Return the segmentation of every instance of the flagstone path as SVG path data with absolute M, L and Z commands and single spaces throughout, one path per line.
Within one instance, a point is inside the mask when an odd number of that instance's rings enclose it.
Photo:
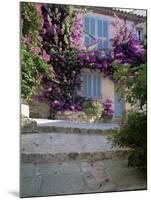
M 107 136 L 112 129 L 118 128 L 118 124 L 100 124 L 78 123 L 56 120 L 48 120 L 36 119 L 37 125 L 31 126 L 21 130 L 21 160 L 20 193 L 21 197 L 56 195 L 66 194 L 85 193 L 107 192 L 129 190 L 133 190 L 146 189 L 146 179 L 142 173 L 136 169 L 128 167 L 127 158 L 129 149 L 123 148 L 113 148 L 107 139 Z
M 20 184 L 21 197 L 42 196 L 53 195 L 70 194 L 85 193 L 108 192 L 122 191 L 131 190 L 142 190 L 146 189 L 146 179 L 143 174 L 136 169 L 127 167 L 127 160 L 103 160 L 105 161 L 89 162 L 80 162 L 76 161 L 68 162 L 44 163 L 39 163 L 35 164 L 31 163 L 23 163 L 21 166 L 21 186 Z

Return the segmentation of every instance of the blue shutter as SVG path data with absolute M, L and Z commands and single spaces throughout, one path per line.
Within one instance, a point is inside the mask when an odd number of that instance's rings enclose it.
M 123 109 L 123 103 L 121 99 L 117 96 L 116 91 L 115 93 L 115 115 L 116 117 L 120 117 L 122 115 Z
M 97 88 L 96 90 L 97 86 L 97 82 L 96 75 L 94 75 L 93 78 L 93 96 L 96 97 L 97 95 Z
M 87 90 L 87 95 L 90 97 L 92 95 L 91 92 L 91 75 L 88 75 L 88 79 Z
M 84 74 L 83 79 L 83 95 L 86 96 L 87 94 L 87 76 L 88 75 Z
M 98 75 L 97 78 L 97 95 L 95 96 L 100 97 L 100 75 Z
M 102 37 L 102 20 L 97 20 L 97 28 L 98 36 L 101 37 Z
M 85 33 L 85 38 L 84 43 L 85 47 L 89 46 L 90 42 L 90 40 L 89 35 L 88 37 Z
M 90 18 L 90 33 L 93 35 L 95 35 L 95 19 L 94 18 Z
M 96 35 L 96 29 L 95 31 L 96 27 L 96 23 L 94 22 L 96 22 L 95 18 L 90 18 L 90 34 L 94 36 Z M 93 44 L 94 40 L 91 36 L 91 44 L 92 42 Z
M 89 32 L 89 25 L 90 23 L 89 22 L 90 18 L 89 17 L 85 17 L 84 20 L 84 28 L 86 32 Z
M 84 30 L 89 33 L 90 31 L 90 18 L 89 17 L 85 17 L 84 20 Z M 84 45 L 87 47 L 90 43 L 90 41 L 91 43 L 90 38 L 87 33 L 85 33 L 84 40 Z
M 102 37 L 102 28 L 103 30 L 102 24 L 102 20 L 97 20 L 97 35 L 99 38 Z M 101 49 L 103 48 L 102 42 L 99 42 L 98 45 L 99 46 L 96 48 Z
M 103 37 L 106 39 L 103 43 L 103 48 L 106 49 L 108 48 L 108 21 L 107 20 L 103 20 Z

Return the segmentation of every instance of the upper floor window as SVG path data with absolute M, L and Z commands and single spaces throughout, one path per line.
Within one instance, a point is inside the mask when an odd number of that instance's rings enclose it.
M 139 29 L 136 29 L 136 34 L 139 41 L 143 41 L 143 30 L 141 28 L 137 28 Z
M 95 42 L 95 39 L 99 39 L 102 40 L 98 43 L 97 44 L 96 48 L 99 49 L 107 49 L 109 46 L 108 32 L 109 32 L 108 28 L 109 22 L 108 20 L 99 18 L 100 17 L 86 16 L 84 18 L 84 45 L 87 47 L 94 42 Z

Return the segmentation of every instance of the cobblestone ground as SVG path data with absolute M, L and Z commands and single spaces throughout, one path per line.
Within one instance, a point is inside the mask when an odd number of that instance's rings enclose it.
M 136 169 L 128 167 L 127 160 L 102 160 L 104 161 L 90 162 L 83 162 L 77 161 L 50 163 L 25 163 L 21 164 L 20 189 L 21 193 L 21 197 L 39 196 L 56 195 L 67 194 L 84 193 L 107 192 L 129 190 L 135 190 L 146 189 L 146 179 L 144 175 Z

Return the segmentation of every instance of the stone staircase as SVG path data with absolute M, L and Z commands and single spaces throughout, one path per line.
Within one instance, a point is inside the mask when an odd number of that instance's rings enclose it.
M 95 161 L 107 159 L 122 158 L 126 158 L 128 154 L 128 149 L 118 148 L 113 148 L 107 139 L 107 135 L 110 134 L 111 130 L 118 128 L 118 124 L 105 124 L 83 123 L 60 120 L 54 120 L 34 119 L 35 122 L 37 122 L 37 127 L 34 126 L 35 130 L 29 131 L 29 126 L 26 132 L 25 126 L 22 130 L 21 139 L 21 159 L 22 163 L 41 163 L 52 162 L 77 161 Z

